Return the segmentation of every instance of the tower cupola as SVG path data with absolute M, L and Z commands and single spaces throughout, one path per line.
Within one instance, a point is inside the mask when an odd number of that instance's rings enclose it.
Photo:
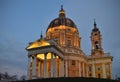
M 96 54 L 93 54 L 97 52 L 98 54 L 98 52 L 102 54 L 103 53 L 102 44 L 102 37 L 100 33 L 100 31 L 97 27 L 97 25 L 94 19 L 94 26 L 91 33 L 91 37 L 89 38 L 91 38 L 92 46 L 92 54 L 94 55 Z

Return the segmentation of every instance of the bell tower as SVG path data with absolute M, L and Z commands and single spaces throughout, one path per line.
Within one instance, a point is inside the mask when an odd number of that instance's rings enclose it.
M 97 27 L 96 21 L 94 19 L 94 28 L 92 30 L 91 35 L 90 39 L 91 37 L 92 47 L 92 51 L 91 52 L 92 56 L 97 57 L 104 55 L 104 52 L 102 46 L 102 36 L 99 29 Z

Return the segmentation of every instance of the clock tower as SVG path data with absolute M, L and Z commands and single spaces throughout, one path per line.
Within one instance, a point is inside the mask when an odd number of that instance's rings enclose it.
M 93 57 L 99 57 L 104 55 L 104 52 L 102 46 L 102 36 L 99 29 L 98 30 L 97 25 L 94 19 L 94 28 L 92 30 L 90 38 L 91 38 L 92 45 L 92 49 L 91 53 Z

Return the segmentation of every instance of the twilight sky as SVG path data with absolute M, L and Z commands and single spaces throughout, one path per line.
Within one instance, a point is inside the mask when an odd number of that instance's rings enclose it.
M 120 76 L 120 0 L 61 0 L 63 1 L 57 0 L 0 0 L 0 72 L 4 73 L 7 72 L 12 75 L 16 74 L 20 76 L 22 75 L 26 75 L 27 71 L 27 51 L 24 49 L 27 47 L 28 43 L 34 41 L 40 37 L 41 31 L 43 32 L 44 36 L 47 28 L 49 24 L 54 18 L 58 17 L 58 13 L 60 9 L 61 5 L 63 5 L 66 12 L 66 16 L 74 21 L 75 25 L 76 24 L 80 34 L 81 38 L 81 46 L 84 52 L 88 55 L 90 55 L 91 49 L 91 44 L 90 37 L 91 31 L 93 27 L 93 19 L 96 19 L 97 26 L 101 32 L 102 36 L 102 46 L 105 52 L 110 52 L 113 57 L 113 64 L 112 66 L 113 78 Z

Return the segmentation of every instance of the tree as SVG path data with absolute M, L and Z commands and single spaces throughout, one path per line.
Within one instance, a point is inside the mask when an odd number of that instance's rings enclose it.
M 0 81 L 2 77 L 1 73 L 0 72 Z
M 5 72 L 5 78 L 8 78 L 9 76 L 7 72 Z
M 20 80 L 26 80 L 26 76 L 24 75 L 23 74 L 20 78 Z
M 14 75 L 10 78 L 15 81 L 16 80 L 18 80 L 18 76 L 16 75 Z

